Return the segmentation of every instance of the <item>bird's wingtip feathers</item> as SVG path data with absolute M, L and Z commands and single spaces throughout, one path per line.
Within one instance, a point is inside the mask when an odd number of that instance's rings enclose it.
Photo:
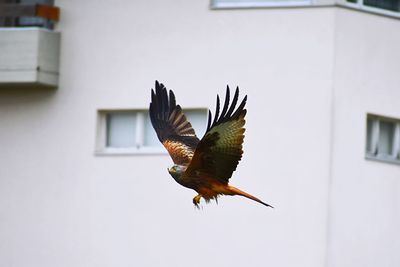
M 215 114 L 213 121 L 212 119 L 212 115 L 210 109 L 209 111 L 209 115 L 208 120 L 209 122 L 207 126 L 207 131 L 216 125 L 230 119 L 237 119 L 241 113 L 242 115 L 243 113 L 243 118 L 246 113 L 247 112 L 243 109 L 247 101 L 247 95 L 245 96 L 237 109 L 235 110 L 239 97 L 239 88 L 238 86 L 236 87 L 234 96 L 231 103 L 229 103 L 230 101 L 230 90 L 229 85 L 227 85 L 226 94 L 223 108 L 221 113 L 219 113 L 220 111 L 220 99 L 218 94 L 217 96 L 217 100 Z

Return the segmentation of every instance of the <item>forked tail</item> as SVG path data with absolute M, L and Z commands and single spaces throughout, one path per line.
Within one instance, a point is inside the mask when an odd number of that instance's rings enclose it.
M 247 198 L 257 202 L 266 206 L 269 207 L 273 208 L 274 207 L 262 201 L 256 197 L 245 192 L 235 187 L 229 185 L 229 190 L 231 191 L 232 195 L 238 195 L 243 196 Z

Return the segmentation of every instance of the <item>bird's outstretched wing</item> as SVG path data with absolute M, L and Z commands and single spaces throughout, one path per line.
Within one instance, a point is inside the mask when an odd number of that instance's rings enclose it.
M 217 103 L 214 121 L 212 117 L 210 110 L 209 113 L 207 131 L 199 143 L 195 151 L 193 158 L 185 172 L 185 177 L 194 177 L 205 176 L 216 179 L 223 183 L 227 183 L 233 172 L 236 168 L 243 154 L 242 146 L 244 138 L 244 129 L 246 109 L 244 109 L 247 99 L 246 95 L 236 110 L 235 109 L 239 95 L 239 88 L 237 88 L 231 104 L 229 104 L 230 100 L 230 94 L 229 87 L 227 87 L 226 95 L 224 105 L 220 115 L 220 103 L 219 96 L 217 96 Z
M 158 138 L 168 151 L 174 163 L 181 165 L 187 165 L 191 161 L 195 149 L 199 141 L 192 126 L 182 111 L 181 107 L 176 104 L 175 95 L 170 89 L 169 95 L 164 85 L 157 82 L 156 80 L 155 87 L 155 93 L 152 88 L 151 101 L 149 109 L 149 113 L 152 124 L 157 134 Z

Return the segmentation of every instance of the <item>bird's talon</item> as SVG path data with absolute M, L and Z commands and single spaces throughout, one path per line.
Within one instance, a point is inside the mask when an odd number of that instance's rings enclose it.
M 196 195 L 193 199 L 193 204 L 194 204 L 196 208 L 200 209 L 199 203 L 200 205 L 200 200 L 202 196 L 199 194 L 200 195 Z

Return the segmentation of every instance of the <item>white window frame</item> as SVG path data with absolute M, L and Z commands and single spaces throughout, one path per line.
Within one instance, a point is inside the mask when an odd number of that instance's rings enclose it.
M 143 109 L 114 109 L 112 110 L 98 110 L 97 123 L 96 143 L 96 147 L 95 154 L 100 155 L 118 155 L 141 154 L 165 154 L 168 152 L 162 147 L 154 147 L 144 146 L 145 116 L 147 110 Z M 135 147 L 107 147 L 107 115 L 115 113 L 123 113 L 123 112 L 136 114 L 136 127 L 135 125 L 136 134 Z
M 268 0 L 261 2 L 253 1 L 255 2 L 243 0 L 242 2 L 221 2 L 217 0 L 211 0 L 211 9 L 223 9 L 246 8 L 252 8 L 275 7 L 298 7 L 309 6 L 313 5 L 316 0 L 293 0 L 281 2 L 280 1 Z
M 163 155 L 167 154 L 166 149 L 161 145 L 158 147 L 144 146 L 145 137 L 144 139 L 145 130 L 146 118 L 147 109 L 101 109 L 97 111 L 96 141 L 95 148 L 95 155 L 140 155 L 144 154 Z M 122 112 L 131 113 L 136 113 L 136 126 L 135 128 L 136 132 L 135 147 L 111 147 L 107 146 L 107 115 L 115 113 L 124 113 Z M 205 117 L 204 124 L 208 123 L 207 122 L 207 108 L 189 108 L 182 111 L 195 111 L 204 112 Z M 196 131 L 197 135 L 200 133 Z M 200 138 L 202 137 L 198 136 Z
M 365 155 L 366 159 L 376 160 L 381 161 L 392 163 L 400 164 L 400 120 L 392 118 L 370 114 L 367 114 L 366 127 L 366 144 Z M 384 154 L 380 154 L 378 150 L 378 143 L 380 131 L 380 121 L 392 122 L 395 126 L 392 143 L 392 154 L 390 155 Z M 368 132 L 367 127 L 368 119 L 372 120 L 371 139 L 371 149 L 367 146 L 369 135 L 368 137 Z
M 357 0 L 357 2 L 356 3 L 352 3 L 345 0 L 337 0 L 337 3 L 340 5 L 355 9 L 357 9 L 368 12 L 375 13 L 379 14 L 393 17 L 400 18 L 400 12 L 392 11 L 376 7 L 373 7 L 364 5 L 364 0 Z

